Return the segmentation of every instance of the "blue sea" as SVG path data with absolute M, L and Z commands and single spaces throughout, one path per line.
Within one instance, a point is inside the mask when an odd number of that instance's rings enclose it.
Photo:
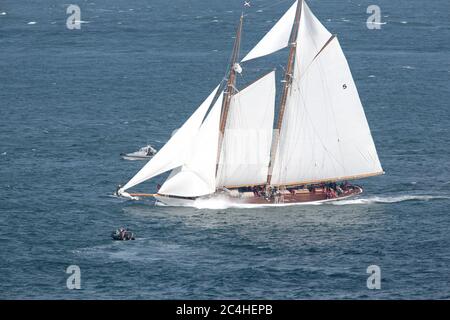
M 359 181 L 366 192 L 357 198 L 334 204 L 248 209 L 230 208 L 204 209 L 155 206 L 152 200 L 130 201 L 112 196 L 118 184 L 126 183 L 145 163 L 120 160 L 120 152 L 131 152 L 149 143 L 159 148 L 224 77 L 243 1 L 151 0 L 73 0 L 81 9 L 81 29 L 69 30 L 66 25 L 68 3 L 62 1 L 2 0 L 0 4 L 0 299 L 423 299 L 450 299 L 450 4 L 448 0 L 421 1 L 417 0 L 309 0 L 310 7 L 329 30 L 338 35 L 354 76 L 386 175 Z M 249 51 L 294 1 L 253 0 L 245 12 L 242 53 Z M 245 64 L 241 81 L 249 81 L 275 66 L 281 75 L 288 54 L 285 49 L 274 55 Z M 135 241 L 113 242 L 109 233 L 122 225 L 131 229 L 138 235 Z M 374 4 L 381 8 L 381 29 L 367 29 L 367 6 Z M 69 290 L 66 284 L 69 265 L 78 265 L 81 272 L 81 289 Z M 367 267 L 376 264 L 381 269 L 381 289 L 369 290 Z M 137 191 L 153 192 L 164 176 L 142 184 Z

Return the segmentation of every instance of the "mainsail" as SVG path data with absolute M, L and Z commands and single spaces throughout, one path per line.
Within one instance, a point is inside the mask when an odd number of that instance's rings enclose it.
M 223 141 L 217 175 L 217 187 L 225 187 L 247 185 L 264 184 L 267 176 L 268 165 L 270 160 L 270 150 L 272 138 L 275 100 L 275 70 L 262 77 L 232 96 Z
M 158 192 L 165 195 L 191 197 L 195 197 L 213 193 L 216 189 L 216 181 L 215 177 L 216 163 L 216 157 L 218 145 L 219 125 L 223 93 L 219 97 L 201 126 L 191 145 L 191 149 L 180 170 L 175 174 L 170 176 L 163 184 Z
M 312 13 L 304 1 L 303 3 L 297 40 L 297 46 L 292 83 L 289 91 L 279 137 L 279 143 L 277 147 L 271 181 L 272 185 L 289 185 L 359 178 L 383 173 L 371 134 L 349 66 L 336 37 L 332 36 Z
M 218 85 L 207 98 L 181 127 L 176 132 L 157 154 L 123 187 L 118 192 L 122 192 L 153 177 L 180 166 L 183 164 L 190 149 L 192 140 L 197 134 L 200 127 L 210 106 L 219 87 Z

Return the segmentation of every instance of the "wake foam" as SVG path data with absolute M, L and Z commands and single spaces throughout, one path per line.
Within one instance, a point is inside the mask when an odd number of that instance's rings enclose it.
M 198 199 L 193 202 L 193 206 L 197 209 L 216 209 L 214 210 L 226 209 L 234 206 L 235 204 L 232 203 L 223 198 L 218 198 L 214 199 Z
M 331 200 L 325 200 L 313 202 L 305 203 L 285 203 L 275 204 L 269 203 L 257 204 L 239 203 L 233 202 L 228 199 L 224 197 L 222 198 L 198 199 L 193 202 L 192 206 L 198 209 L 210 209 L 217 210 L 231 208 L 251 209 L 252 208 L 277 207 L 299 206 L 304 205 L 302 206 L 309 205 L 309 206 L 316 205 L 320 205 Z
M 421 195 L 398 195 L 400 196 L 395 196 L 377 197 L 379 196 L 364 198 L 357 198 L 353 199 L 343 200 L 332 202 L 333 205 L 341 205 L 362 204 L 385 203 L 385 204 L 396 203 L 407 201 L 420 201 L 441 200 L 450 199 L 450 196 L 443 196 Z
M 331 200 L 333 199 L 306 203 L 294 203 L 272 204 L 245 204 L 232 202 L 225 198 L 203 199 L 198 199 L 187 205 L 198 209 L 207 209 L 218 210 L 230 208 L 240 208 L 245 209 L 252 208 L 275 207 L 304 206 L 311 206 L 331 204 L 334 205 L 357 205 L 380 204 L 387 204 L 398 203 L 408 201 L 420 201 L 443 200 L 450 199 L 450 196 L 424 195 L 400 195 L 396 196 L 378 196 L 363 198 L 355 198 L 339 200 Z

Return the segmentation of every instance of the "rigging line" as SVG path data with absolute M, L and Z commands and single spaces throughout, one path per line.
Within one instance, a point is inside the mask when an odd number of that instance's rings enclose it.
M 330 93 L 330 88 L 328 84 L 328 79 L 326 78 L 323 65 L 319 59 L 318 64 L 318 68 L 321 75 L 320 80 L 321 78 L 322 86 L 327 89 L 325 91 L 325 95 L 328 99 L 328 103 L 326 103 L 326 107 L 331 106 L 331 108 L 327 108 L 327 109 L 331 109 L 331 113 L 337 139 L 338 139 L 338 146 L 341 160 L 344 164 L 343 159 L 344 159 L 342 151 L 342 147 L 340 143 L 339 143 L 341 138 L 340 135 L 337 124 L 335 112 L 335 108 L 334 107 L 335 105 Z M 324 49 L 327 46 L 330 41 L 330 40 L 324 45 Z M 333 36 L 331 39 L 332 40 Z M 345 171 L 345 166 L 344 169 Z
M 226 84 L 226 93 L 223 97 L 220 119 L 219 128 L 218 151 L 217 149 L 216 168 L 215 172 L 216 180 L 218 174 L 220 158 L 223 151 L 223 137 L 227 123 L 229 107 L 230 107 L 231 99 L 234 94 L 235 89 L 234 85 L 236 82 L 236 72 L 234 68 L 239 58 L 240 45 L 243 26 L 243 21 L 244 17 L 242 11 L 240 18 L 238 28 L 236 32 L 236 37 L 234 42 L 232 55 L 229 63 L 228 80 Z
M 282 127 L 283 123 L 284 114 L 286 110 L 286 106 L 288 97 L 291 94 L 293 77 L 292 76 L 293 72 L 294 72 L 297 49 L 297 41 L 299 33 L 300 22 L 303 11 L 303 0 L 299 0 L 295 3 L 297 4 L 294 18 L 294 22 L 291 28 L 289 39 L 289 44 L 290 48 L 289 52 L 287 65 L 286 70 L 284 77 L 284 81 L 283 90 L 280 100 L 278 118 L 276 123 L 276 127 L 279 132 Z M 271 160 L 269 164 L 269 168 L 267 178 L 267 185 L 270 185 L 273 173 L 273 166 L 276 159 L 276 155 L 278 151 L 280 140 L 280 136 L 278 135 L 272 140 L 271 147 Z
M 242 73 L 242 72 L 239 74 L 241 78 L 244 83 L 247 82 Z
M 329 44 L 332 40 L 337 39 L 337 36 L 335 35 L 331 37 L 330 38 L 316 55 L 306 67 L 303 73 L 300 74 L 299 80 L 303 78 L 306 74 L 319 55 Z
M 262 7 L 259 7 L 259 9 L 265 9 L 270 8 L 285 2 L 290 1 L 292 0 L 280 0 L 280 1 L 273 3 L 272 1 L 272 3 Z
M 322 52 L 331 42 L 336 36 L 337 35 L 332 35 L 323 46 L 320 50 L 315 56 L 311 62 L 311 63 L 314 62 L 314 61 Z
M 221 81 L 214 97 L 209 107 L 208 106 L 208 110 L 207 115 L 211 111 L 212 107 L 220 96 L 223 90 L 224 94 L 224 97 L 226 92 L 224 88 L 228 81 L 228 76 L 234 66 L 231 66 L 231 62 L 233 61 L 234 57 L 233 53 L 228 59 L 227 66 L 223 77 Z M 240 44 L 237 50 L 237 57 L 239 57 Z M 243 16 L 243 11 L 241 14 L 241 20 Z M 206 118 L 207 116 L 206 114 L 203 120 L 203 122 Z M 231 37 L 233 38 L 236 39 L 236 35 L 235 37 Z M 233 50 L 235 49 L 233 44 Z
M 253 15 L 259 10 L 263 10 L 279 5 L 289 1 L 292 1 L 290 0 L 283 0 L 273 3 L 271 3 L 265 6 L 260 7 L 259 6 L 257 11 L 254 11 L 250 12 L 246 7 L 244 3 L 244 9 L 242 10 L 242 14 L 245 18 L 246 17 L 253 14 Z M 228 73 L 230 68 L 228 66 L 225 72 L 225 78 Z M 230 65 L 231 60 L 231 56 L 228 61 L 227 65 Z M 301 0 L 295 0 L 298 1 L 303 1 Z M 250 70 L 254 70 L 252 69 L 247 69 Z M 248 13 L 246 12 L 249 11 Z
M 361 151 L 359 147 L 355 144 L 355 147 L 360 154 L 364 160 L 366 160 L 367 163 L 375 162 L 375 159 L 373 159 L 371 154 L 369 154 L 369 158 L 371 159 L 368 159 Z
M 273 3 L 272 1 L 272 3 L 265 6 L 257 7 L 257 10 L 255 11 L 250 11 L 250 9 L 247 9 L 248 13 L 245 14 L 245 16 L 252 15 L 256 15 L 256 12 L 257 14 L 259 10 L 263 10 L 274 7 L 275 6 L 282 4 L 289 1 L 290 2 L 293 0 L 280 0 L 280 1 Z M 300 1 L 302 0 L 298 0 Z
M 305 132 L 307 125 L 305 124 L 312 124 L 312 120 L 308 122 L 307 118 L 311 118 L 308 113 L 306 109 L 307 108 L 302 108 L 306 111 L 305 112 L 301 114 L 301 118 L 299 127 L 301 128 L 300 134 L 302 134 L 301 132 Z M 322 145 L 324 149 L 330 156 L 334 158 L 335 162 L 337 162 L 340 166 L 340 164 L 337 159 L 335 159 L 332 153 L 328 151 L 319 134 L 316 133 L 315 135 L 318 139 Z M 320 162 L 320 167 L 323 168 L 324 166 L 325 161 L 324 160 L 325 156 L 323 153 L 322 158 Z M 311 150 L 312 158 L 313 159 L 315 158 L 314 154 L 315 154 L 313 147 Z M 292 153 L 288 158 L 287 162 L 290 162 L 293 156 Z M 313 160 L 310 164 L 314 164 L 314 167 L 316 167 L 317 162 Z M 303 96 L 300 96 L 302 100 L 303 105 L 306 105 Z M 312 126 L 313 130 L 317 132 L 316 128 Z M 284 174 L 287 175 L 287 173 Z
M 327 42 L 321 50 L 316 56 L 314 59 L 319 55 L 322 51 L 335 37 L 336 36 L 332 36 Z M 363 156 L 361 157 L 367 161 L 365 162 L 370 162 L 367 158 L 355 144 L 355 147 L 360 155 Z M 343 158 L 342 146 L 341 143 L 338 143 L 339 150 L 341 158 L 342 160 Z M 337 126 L 335 126 L 336 132 L 336 134 L 340 142 L 341 137 Z M 327 95 L 329 99 L 331 105 L 334 105 L 333 98 L 332 100 L 330 96 L 329 91 L 327 91 Z M 331 108 L 334 121 L 336 124 L 336 120 L 335 109 Z M 322 72 L 322 68 L 320 62 L 319 65 L 320 69 Z M 325 83 L 328 89 L 328 82 Z
M 230 56 L 229 57 L 227 62 L 227 66 L 224 75 L 223 80 L 228 80 L 227 77 L 229 73 L 233 67 L 232 65 L 231 67 L 231 62 L 232 62 L 234 58 L 233 54 Z M 237 49 L 237 57 L 239 57 L 240 45 L 239 46 Z M 232 39 L 236 39 L 236 35 L 232 37 Z M 241 16 L 242 18 L 244 15 L 242 11 Z M 238 60 L 237 58 L 236 60 Z
M 313 124 L 311 116 L 309 114 L 308 109 L 304 106 L 306 106 L 306 104 L 304 100 L 304 96 L 301 94 L 299 94 L 300 97 L 302 101 L 303 107 L 304 105 L 303 110 L 304 110 L 306 115 L 310 120 L 309 122 L 316 135 L 317 136 L 319 141 L 326 152 L 344 169 L 346 168 L 334 157 L 334 156 L 328 149 L 321 138 L 321 137 L 318 133 L 318 131 Z M 298 87 L 299 92 L 300 92 L 300 88 Z

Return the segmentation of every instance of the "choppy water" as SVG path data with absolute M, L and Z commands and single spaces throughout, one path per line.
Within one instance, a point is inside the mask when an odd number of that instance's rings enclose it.
M 118 155 L 149 143 L 160 147 L 218 82 L 224 74 L 242 1 L 149 1 L 103 0 L 75 1 L 81 8 L 82 30 L 66 30 L 66 5 L 59 1 L 7 1 L 0 2 L 0 298 L 288 298 L 450 298 L 450 208 L 450 119 L 449 112 L 450 90 L 450 7 L 447 0 L 425 1 L 413 0 L 377 1 L 382 11 L 382 29 L 373 31 L 366 28 L 367 8 L 373 1 L 310 1 L 310 6 L 329 29 L 338 35 L 353 71 L 386 175 L 361 181 L 367 192 L 360 197 L 335 204 L 278 208 L 242 209 L 235 208 L 199 209 L 154 206 L 151 201 L 133 202 L 111 197 L 116 185 L 124 182 L 140 168 L 142 162 L 121 161 Z M 245 24 L 243 50 L 248 50 L 287 8 L 291 1 L 254 0 Z M 374 292 L 366 288 L 366 267 L 372 264 L 380 265 L 382 272 L 382 289 Z M 82 275 L 82 290 L 67 290 L 65 269 L 72 264 L 80 265 Z M 109 232 L 121 225 L 129 226 L 139 235 L 135 242 L 111 242 Z M 256 73 L 284 63 L 286 51 L 273 57 L 249 64 L 246 71 Z M 142 186 L 147 191 L 154 191 L 157 181 Z

